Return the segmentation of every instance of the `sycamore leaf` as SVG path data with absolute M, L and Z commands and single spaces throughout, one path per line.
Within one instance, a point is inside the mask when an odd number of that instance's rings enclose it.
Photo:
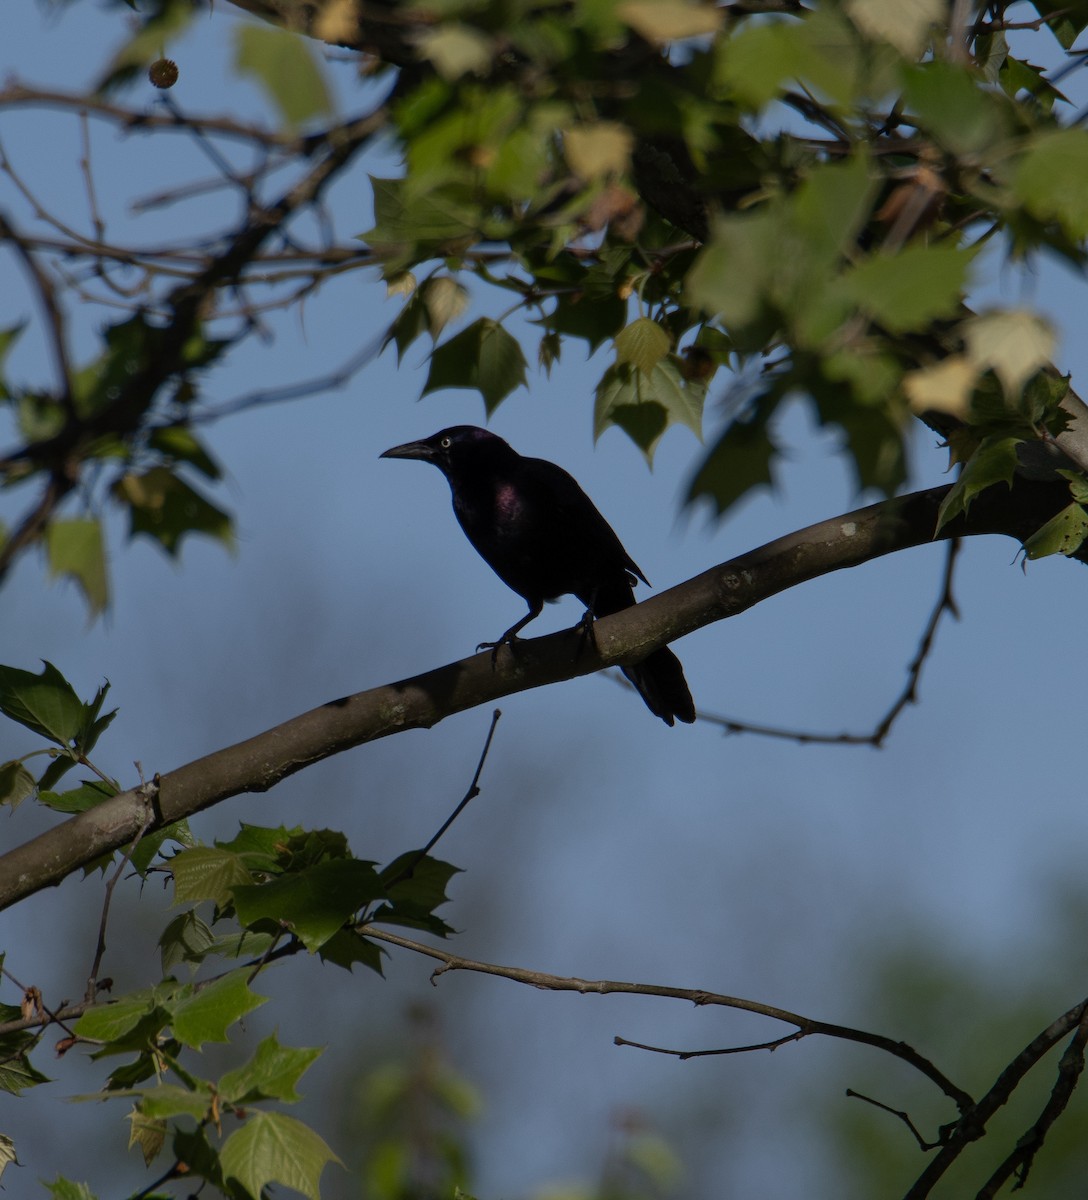
M 10 804 L 13 810 L 23 800 L 33 794 L 36 785 L 34 777 L 21 761 L 15 760 L 0 765 L 0 804 Z
M 1056 344 L 1055 332 L 1049 322 L 1029 310 L 1006 310 L 982 314 L 965 322 L 965 338 L 968 356 L 980 373 L 991 368 L 1001 381 L 1006 397 L 1011 400 L 1018 398 L 1025 382 L 1052 359 Z
M 669 335 L 658 323 L 647 317 L 640 317 L 625 327 L 614 339 L 617 363 L 630 362 L 648 376 L 669 351 L 671 342 Z
M 219 1155 L 224 1177 L 236 1179 L 254 1197 L 260 1196 L 267 1185 L 276 1182 L 300 1192 L 311 1200 L 319 1200 L 319 1179 L 325 1165 L 331 1161 L 340 1164 L 340 1160 L 317 1133 L 296 1119 L 283 1114 L 258 1111 L 251 1114 L 245 1124 L 228 1137 Z
M 859 307 L 890 332 L 899 333 L 924 328 L 936 319 L 953 315 L 958 312 L 973 254 L 955 247 L 911 245 L 894 255 L 877 254 L 861 262 L 843 278 L 843 286 Z
M 82 592 L 93 617 L 108 608 L 109 596 L 105 552 L 100 521 L 93 519 L 70 519 L 51 522 L 46 533 L 46 547 L 51 577 L 66 575 L 74 579 Z
M 983 490 L 998 483 L 1004 483 L 1011 486 L 1017 464 L 1017 447 L 1021 439 L 1013 437 L 1000 437 L 992 436 L 984 439 L 963 468 L 959 478 L 942 503 L 938 514 L 937 531 L 960 513 L 966 513 L 974 497 Z
M 715 6 L 691 0 L 630 0 L 617 6 L 617 15 L 649 43 L 659 46 L 671 41 L 713 34 L 721 27 L 724 13 Z
M 943 0 L 847 0 L 845 7 L 848 14 L 861 31 L 874 42 L 886 42 L 896 47 L 905 58 L 914 58 L 926 48 L 931 27 L 945 15 L 946 9 Z
M 1088 535 L 1088 513 L 1082 505 L 1074 501 L 1048 521 L 1024 542 L 1024 548 L 1028 558 L 1032 560 L 1059 553 L 1069 557 L 1077 552 Z
M 13 1163 L 19 1165 L 16 1155 L 14 1142 L 8 1135 L 0 1134 L 0 1175 L 1 1177 L 7 1166 Z
M 197 846 L 173 856 L 168 863 L 174 880 L 174 904 L 211 900 L 222 909 L 232 901 L 232 887 L 253 883 L 253 877 L 240 855 L 218 847 Z
M 252 76 L 275 106 L 287 126 L 296 127 L 313 118 L 331 113 L 333 105 L 319 62 L 306 41 L 300 35 L 263 24 L 244 24 L 237 27 L 235 43 L 235 67 L 239 74 Z
M 321 1047 L 295 1048 L 281 1045 L 274 1032 L 263 1040 L 247 1063 L 222 1075 L 218 1085 L 218 1093 L 226 1101 L 236 1104 L 248 1104 L 258 1100 L 271 1099 L 292 1103 L 300 1099 L 296 1085 L 301 1076 L 323 1052 Z
M 525 384 L 527 364 L 519 342 L 492 318 L 480 318 L 463 331 L 435 348 L 431 356 L 429 372 L 422 394 L 447 388 L 474 388 L 482 394 L 489 415 L 516 388 Z
M 0 713 L 58 744 L 67 747 L 78 735 L 83 723 L 84 706 L 66 679 L 50 662 L 43 660 L 43 671 L 38 674 L 7 666 L 0 666 Z
M 612 175 L 623 175 L 629 168 L 631 155 L 634 145 L 634 136 L 626 126 L 609 120 L 574 127 L 566 130 L 563 137 L 564 153 L 571 170 L 583 180 L 589 181 Z
M 453 21 L 445 21 L 420 34 L 416 42 L 421 56 L 431 62 L 439 76 L 450 83 L 467 74 L 484 74 L 491 65 L 495 51 L 491 40 L 469 26 Z
M 948 413 L 960 418 L 967 418 L 971 397 L 980 369 L 965 356 L 952 355 L 935 364 L 909 372 L 903 377 L 902 385 L 912 410 L 918 413 L 930 411 Z
M 174 1003 L 171 1024 L 174 1034 L 184 1044 L 199 1051 L 205 1042 L 225 1042 L 229 1040 L 227 1030 L 247 1013 L 264 1004 L 267 998 L 254 993 L 249 989 L 244 972 L 236 972 L 195 991 L 189 996 Z

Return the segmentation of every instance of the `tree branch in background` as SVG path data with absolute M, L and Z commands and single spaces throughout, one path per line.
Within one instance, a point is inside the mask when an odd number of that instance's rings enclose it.
M 918 702 L 918 685 L 923 667 L 932 650 L 937 629 L 944 614 L 957 618 L 959 614 L 952 590 L 955 566 L 961 543 L 959 537 L 947 541 L 947 551 L 940 592 L 921 637 L 917 651 L 907 669 L 907 681 L 902 691 L 871 732 L 828 734 L 814 733 L 758 724 L 703 712 L 697 714 L 700 721 L 721 726 L 726 734 L 746 733 L 792 741 L 803 744 L 866 745 L 881 748 L 899 715 L 910 705 Z

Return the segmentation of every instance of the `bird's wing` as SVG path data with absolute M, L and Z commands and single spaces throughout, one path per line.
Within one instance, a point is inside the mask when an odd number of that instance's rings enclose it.
M 573 549 L 577 548 L 590 555 L 605 568 L 631 574 L 649 586 L 649 581 L 624 548 L 617 535 L 576 480 L 563 468 L 547 460 L 523 457 L 519 464 L 519 471 L 525 487 L 532 490 L 549 509 L 551 528 Z

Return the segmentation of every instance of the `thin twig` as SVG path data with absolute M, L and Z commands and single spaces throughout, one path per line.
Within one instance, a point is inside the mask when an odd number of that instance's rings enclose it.
M 418 850 L 397 874 L 385 883 L 386 891 L 411 876 L 421 861 L 426 857 L 471 801 L 480 794 L 479 782 L 494 736 L 498 722 L 502 715 L 501 710 L 497 708 L 493 710 L 489 729 L 474 774 L 467 790 L 453 811 L 422 849 Z
M 940 1145 L 940 1141 L 932 1142 L 928 1141 L 924 1138 L 905 1111 L 895 1109 L 875 1099 L 849 1088 L 845 1092 L 847 1097 L 859 1099 L 900 1119 L 908 1128 L 916 1140 L 921 1150 L 926 1151 L 934 1149 Z
M 1088 999 L 1084 999 L 1064 1013 L 1039 1034 L 1002 1070 L 995 1082 L 977 1103 L 964 1110 L 958 1121 L 946 1129 L 941 1149 L 905 1195 L 904 1200 L 924 1200 L 931 1195 L 935 1186 L 968 1145 L 984 1136 L 987 1123 L 1000 1108 L 1004 1106 L 1029 1071 L 1063 1038 L 1072 1030 L 1083 1023 L 1088 1013 Z
M 1018 1140 L 1014 1148 L 976 1195 L 976 1200 L 992 1200 L 1013 1174 L 1016 1178 L 1013 1191 L 1024 1186 L 1036 1155 L 1041 1148 L 1051 1127 L 1068 1105 L 1085 1066 L 1085 1050 L 1088 1043 L 1088 1006 L 1086 1006 L 1076 1031 L 1060 1061 L 1057 1078 L 1048 1100 L 1036 1121 Z
M 651 984 L 563 977 L 543 972 L 468 959 L 372 925 L 363 925 L 357 929 L 364 936 L 392 944 L 439 961 L 442 965 L 432 973 L 432 984 L 447 971 L 462 970 L 496 976 L 545 990 L 575 992 L 581 994 L 629 994 L 679 999 L 700 1006 L 719 1006 L 754 1013 L 794 1026 L 797 1032 L 785 1040 L 794 1041 L 806 1036 L 826 1036 L 870 1046 L 888 1053 L 912 1066 L 937 1086 L 963 1112 L 975 1106 L 971 1096 L 953 1083 L 931 1062 L 907 1044 L 885 1036 L 807 1017 L 772 1005 L 703 990 Z M 683 1052 L 690 1058 L 694 1052 Z
M 8 242 L 22 262 L 34 284 L 46 319 L 46 325 L 55 363 L 58 385 L 58 396 L 69 419 L 75 419 L 75 406 L 72 391 L 72 373 L 66 341 L 66 322 L 52 282 L 39 264 L 21 236 L 7 218 L 4 213 L 0 211 L 0 243 Z
M 901 692 L 870 733 L 814 733 L 752 723 L 715 714 L 699 713 L 699 720 L 722 727 L 727 734 L 744 733 L 792 741 L 801 744 L 866 745 L 881 749 L 896 720 L 908 706 L 918 702 L 918 687 L 923 668 L 934 646 L 936 632 L 945 613 L 958 619 L 959 612 L 953 593 L 954 573 L 962 539 L 952 538 L 947 543 L 940 593 L 921 636 L 917 650 L 907 669 L 907 681 Z
M 106 947 L 106 931 L 112 896 L 115 888 L 141 840 L 154 821 L 155 817 L 154 807 L 146 793 L 147 785 L 142 783 L 141 787 L 146 807 L 144 823 L 125 851 L 115 871 L 106 884 L 94 960 L 88 977 L 85 998 L 88 1003 L 93 1002 L 98 992 L 97 979 Z

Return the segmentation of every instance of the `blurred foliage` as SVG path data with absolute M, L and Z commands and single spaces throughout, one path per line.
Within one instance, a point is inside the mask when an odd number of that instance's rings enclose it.
M 964 472 L 941 517 L 964 513 L 979 490 L 1006 481 L 1021 443 L 1051 440 L 1068 422 L 1061 405 L 1069 385 L 1050 365 L 1055 335 L 1040 312 L 1019 307 L 971 313 L 963 303 L 975 280 L 1005 264 L 1029 267 L 1043 253 L 1081 270 L 1088 236 L 1088 136 L 1058 85 L 1081 59 L 1048 71 L 1036 65 L 1068 52 L 1088 20 L 1083 4 L 1016 21 L 1017 6 L 892 5 L 881 0 L 828 0 L 810 9 L 777 1 L 735 7 L 685 0 L 646 4 L 622 0 L 445 0 L 436 8 L 400 2 L 388 19 L 341 2 L 321 11 L 282 0 L 268 7 L 288 28 L 246 24 L 237 30 L 235 68 L 258 83 L 286 135 L 304 129 L 296 159 L 334 152 L 346 126 L 335 118 L 324 66 L 303 34 L 366 50 L 365 75 L 388 86 L 384 145 L 402 158 L 401 173 L 372 179 L 373 225 L 358 224 L 359 266 L 377 266 L 402 307 L 384 334 L 401 355 L 424 334 L 433 341 L 424 392 L 455 387 L 479 391 L 489 412 L 526 384 L 530 359 L 549 370 L 572 339 L 610 352 L 595 392 L 593 434 L 618 425 L 648 456 L 676 423 L 702 438 L 709 385 L 724 380 L 726 420 L 712 419 L 708 448 L 697 452 L 687 498 L 724 513 L 753 489 L 771 485 L 782 462 L 773 421 L 784 400 L 809 403 L 821 424 L 837 431 L 858 488 L 889 496 L 910 477 L 910 428 L 918 415 L 941 433 Z M 203 369 L 253 331 L 254 322 L 212 338 L 217 293 L 234 287 L 248 263 L 215 240 L 192 295 L 167 294 L 165 322 L 143 311 L 105 328 L 101 353 L 57 388 L 22 387 L 3 376 L 3 357 L 19 329 L 0 333 L 0 395 L 13 411 L 25 444 L 1 463 L 7 485 L 62 476 L 64 497 L 79 476 L 108 486 L 78 490 L 83 513 L 41 523 L 51 573 L 75 578 L 93 613 L 109 604 L 101 514 L 109 502 L 128 512 L 130 535 L 146 534 L 172 555 L 190 532 L 232 543 L 230 518 L 185 475 L 220 475 L 191 426 Z M 101 76 L 100 89 L 118 91 L 179 40 L 203 2 L 141 0 L 138 21 Z M 1067 513 L 1031 543 L 1031 555 L 1076 552 L 1088 527 L 1088 513 L 1074 483 Z M 516 312 L 541 331 L 536 348 L 521 344 L 503 325 Z M 506 309 L 453 327 L 472 305 L 499 300 Z M 226 145 L 215 160 L 237 185 Z

